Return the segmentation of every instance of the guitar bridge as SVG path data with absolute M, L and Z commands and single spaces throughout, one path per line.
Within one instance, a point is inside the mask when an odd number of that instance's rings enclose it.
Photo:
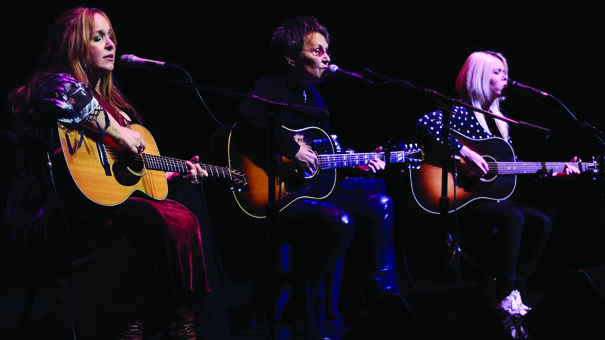
M 101 142 L 96 142 L 98 154 L 99 156 L 99 160 L 105 172 L 106 177 L 107 176 L 112 176 L 109 161 L 107 155 L 105 144 Z

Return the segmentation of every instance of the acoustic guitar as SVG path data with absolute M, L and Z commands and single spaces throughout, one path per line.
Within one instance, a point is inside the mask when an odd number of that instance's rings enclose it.
M 79 145 L 81 136 L 79 132 L 59 127 L 59 135 L 64 158 L 72 178 L 81 193 L 91 201 L 103 206 L 112 206 L 122 203 L 135 192 L 141 192 L 152 198 L 159 200 L 166 198 L 168 191 L 167 181 L 165 175 L 166 171 L 186 174 L 189 170 L 185 160 L 160 156 L 157 144 L 149 131 L 141 125 L 134 124 L 129 127 L 140 133 L 146 143 L 146 149 L 144 153 L 133 155 L 121 152 L 117 147 L 108 145 L 99 139 L 95 134 L 85 131 L 83 142 Z M 199 165 L 208 172 L 209 177 L 229 179 L 235 187 L 246 190 L 247 182 L 245 174 L 229 168 L 204 164 Z
M 315 127 L 311 127 L 295 130 L 282 127 L 297 143 L 316 153 L 318 160 L 318 167 L 313 173 L 309 173 L 296 166 L 295 162 L 282 156 L 278 157 L 279 172 L 274 185 L 280 212 L 297 200 L 309 198 L 314 199 L 323 199 L 329 196 L 335 187 L 337 176 L 336 169 L 368 164 L 372 160 L 377 159 L 386 160 L 386 152 L 341 154 L 335 152 L 334 144 L 330 136 L 322 129 Z M 242 193 L 232 193 L 238 205 L 249 217 L 262 218 L 266 217 L 266 205 L 268 201 L 268 177 L 266 169 L 266 158 L 264 149 L 253 155 L 254 148 L 247 147 L 240 145 L 246 141 L 235 142 L 234 133 L 238 130 L 232 129 L 229 135 L 228 151 L 230 168 L 246 173 L 250 191 Z M 417 148 L 412 148 L 408 146 L 407 150 L 389 152 L 389 161 L 393 163 L 407 162 L 409 164 L 418 164 L 422 162 L 422 155 L 419 159 L 407 157 L 413 154 L 421 154 L 421 150 Z
M 471 176 L 469 167 L 458 157 L 451 161 L 448 170 L 448 195 L 450 203 L 450 213 L 477 199 L 500 200 L 505 200 L 514 192 L 517 179 L 516 175 L 556 172 L 564 171 L 565 164 L 575 165 L 582 172 L 591 172 L 596 173 L 598 168 L 596 162 L 589 163 L 577 162 L 517 162 L 513 149 L 505 140 L 497 137 L 482 139 L 471 139 L 455 131 L 451 131 L 456 139 L 462 144 L 482 156 L 488 164 L 489 169 L 487 174 L 483 177 Z M 439 214 L 439 199 L 441 195 L 441 181 L 442 171 L 439 151 L 435 153 L 428 152 L 424 163 L 417 170 L 409 172 L 412 192 L 417 203 L 426 211 L 435 214 Z

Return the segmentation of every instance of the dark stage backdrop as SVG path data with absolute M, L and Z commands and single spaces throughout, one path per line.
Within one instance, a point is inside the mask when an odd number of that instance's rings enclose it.
M 603 25 L 595 7 L 568 4 L 564 7 L 524 5 L 482 5 L 479 9 L 466 5 L 442 7 L 435 2 L 423 3 L 413 2 L 401 3 L 398 7 L 375 2 L 353 8 L 316 3 L 280 2 L 278 6 L 206 2 L 185 5 L 181 2 L 164 3 L 160 6 L 144 3 L 118 5 L 113 2 L 82 1 L 78 5 L 99 7 L 109 15 L 118 39 L 117 56 L 129 54 L 179 65 L 188 70 L 196 82 L 247 94 L 254 82 L 273 64 L 268 45 L 273 30 L 285 19 L 303 15 L 315 15 L 329 30 L 332 36 L 332 62 L 346 70 L 358 73 L 363 67 L 455 98 L 454 84 L 457 73 L 468 55 L 477 50 L 500 51 L 508 58 L 511 79 L 555 95 L 581 120 L 605 129 L 600 106 L 604 87 L 601 73 Z M 368 87 L 333 78 L 316 86 L 323 95 L 331 115 L 331 133 L 337 133 L 342 146 L 361 152 L 370 151 L 390 140 L 408 139 L 414 132 L 416 119 L 436 108 L 429 100 L 401 86 Z M 121 88 L 141 114 L 163 154 L 185 159 L 199 153 L 204 162 L 211 163 L 208 147 L 210 137 L 218 127 L 191 89 L 176 84 L 158 81 L 145 69 L 126 69 L 116 64 L 114 72 Z M 42 44 L 55 17 L 74 5 L 59 1 L 37 5 L 25 1 L 2 5 L 2 98 L 11 89 L 24 83 L 34 66 Z M 548 140 L 545 133 L 513 127 L 512 134 L 516 151 L 522 160 L 568 161 L 574 154 L 586 159 L 602 152 L 593 147 L 587 133 L 576 129 L 568 117 L 535 104 L 523 96 L 510 94 L 506 114 L 512 118 L 552 128 Z M 219 121 L 228 122 L 238 104 L 238 100 L 202 91 L 205 101 Z M 395 196 L 393 186 L 388 183 L 389 194 Z
M 102 8 L 109 15 L 118 38 L 117 55 L 134 54 L 140 57 L 174 63 L 188 70 L 197 82 L 245 94 L 271 63 L 268 42 L 273 30 L 282 20 L 304 14 L 317 16 L 332 33 L 332 62 L 344 69 L 355 72 L 365 67 L 379 73 L 452 96 L 456 74 L 467 56 L 475 50 L 492 50 L 504 53 L 508 59 L 511 77 L 522 83 L 555 95 L 580 119 L 604 128 L 599 115 L 597 99 L 603 89 L 600 73 L 601 55 L 598 51 L 602 41 L 603 24 L 597 18 L 597 8 L 571 4 L 564 7 L 509 6 L 483 5 L 478 9 L 466 5 L 442 7 L 436 3 L 422 4 L 407 2 L 397 7 L 376 2 L 353 8 L 320 3 L 280 2 L 278 6 L 222 4 L 198 2 L 187 6 L 180 2 L 164 3 L 160 6 L 144 3 L 116 5 L 112 2 L 82 1 L 78 5 Z M 338 133 L 342 147 L 366 151 L 384 143 L 391 137 L 398 139 L 408 138 L 413 132 L 416 118 L 434 109 L 431 102 L 400 86 L 369 88 L 338 79 L 316 86 L 323 94 L 331 114 L 332 133 Z M 164 154 L 182 157 L 204 153 L 205 139 L 217 126 L 191 90 L 178 85 L 157 81 L 144 69 L 129 70 L 116 65 L 115 74 L 122 89 L 142 115 Z M 42 43 L 55 16 L 74 5 L 58 1 L 51 4 L 35 5 L 29 1 L 2 5 L 2 98 L 11 89 L 23 83 L 33 67 Z M 527 161 L 538 151 L 564 160 L 586 148 L 586 139 L 558 130 L 571 125 L 565 118 L 532 104 L 526 99 L 511 96 L 508 114 L 512 118 L 555 128 L 551 142 L 545 143 L 541 134 L 528 139 L 529 129 L 516 129 L 516 148 Z M 237 100 L 203 92 L 207 104 L 219 120 L 226 122 L 237 105 Z M 566 144 L 582 140 L 569 151 Z M 561 152 L 550 150 L 555 146 L 566 146 Z M 559 141 L 560 134 L 564 135 L 565 143 Z
M 481 8 L 472 8 L 468 5 L 448 5 L 444 8 L 436 2 L 365 2 L 363 6 L 338 7 L 321 2 L 280 1 L 277 5 L 238 5 L 234 2 L 192 2 L 170 1 L 155 5 L 151 1 L 131 3 L 124 1 L 119 5 L 111 1 L 80 1 L 78 5 L 102 8 L 110 17 L 118 40 L 117 55 L 129 54 L 179 65 L 188 70 L 196 82 L 242 93 L 248 92 L 256 79 L 263 75 L 272 63 L 268 45 L 272 32 L 283 20 L 301 15 L 315 15 L 329 30 L 332 36 L 332 62 L 346 70 L 357 72 L 364 68 L 454 97 L 455 77 L 467 56 L 478 49 L 502 52 L 508 59 L 511 77 L 519 82 L 555 95 L 581 120 L 605 129 L 601 111 L 603 84 L 602 65 L 603 21 L 596 6 L 581 6 L 577 1 L 558 7 L 552 3 L 541 8 L 531 2 L 516 6 L 505 2 L 482 3 Z M 331 133 L 337 133 L 342 146 L 362 152 L 370 151 L 389 140 L 409 139 L 415 130 L 415 122 L 422 115 L 436 109 L 430 101 L 400 86 L 366 87 L 337 78 L 316 86 L 323 95 L 331 115 Z M 156 81 L 145 69 L 128 70 L 116 64 L 115 75 L 121 88 L 143 117 L 145 124 L 153 134 L 162 154 L 185 159 L 199 153 L 203 162 L 211 163 L 208 147 L 210 137 L 218 127 L 192 90 L 172 83 Z M 5 1 L 0 7 L 2 77 L 0 91 L 3 101 L 10 90 L 24 83 L 33 69 L 42 44 L 55 17 L 74 5 L 59 1 L 46 2 L 41 5 L 28 1 Z M 590 138 L 563 115 L 534 104 L 525 97 L 510 95 L 506 114 L 512 118 L 552 128 L 550 136 L 524 128 L 512 128 L 515 148 L 521 158 L 528 161 L 546 160 L 568 161 L 574 154 L 588 160 L 590 155 L 604 153 L 592 146 Z M 564 191 L 557 189 L 541 190 L 539 197 L 530 195 L 526 198 L 541 203 L 543 198 L 563 197 L 562 202 L 573 203 L 567 210 L 584 219 L 570 218 L 559 223 L 570 226 L 559 238 L 560 242 L 575 244 L 577 261 L 589 258 L 602 247 L 597 218 L 584 216 L 599 210 L 598 203 L 584 204 L 587 184 Z M 238 104 L 237 100 L 203 91 L 204 99 L 218 120 L 228 122 Z M 395 199 L 402 184 L 387 181 L 387 192 Z M 408 222 L 406 213 L 397 212 L 396 219 L 403 219 L 412 230 L 416 226 Z M 4 107 L 1 128 L 7 127 L 7 111 Z M 562 263 L 563 254 L 548 263 Z M 577 263 L 569 263 L 568 268 L 578 269 Z M 552 253 L 559 253 L 555 241 Z

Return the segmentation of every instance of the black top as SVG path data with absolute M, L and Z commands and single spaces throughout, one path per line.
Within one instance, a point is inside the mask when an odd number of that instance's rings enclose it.
M 278 102 L 324 108 L 325 110 L 325 105 L 323 99 L 317 90 L 313 86 L 303 87 L 297 84 L 290 78 L 279 75 L 270 75 L 263 77 L 256 82 L 253 89 L 249 94 L 258 96 L 271 101 Z M 263 113 L 267 110 L 271 111 L 271 108 L 267 108 L 262 104 L 256 104 L 249 101 L 243 101 L 238 108 L 237 115 L 238 125 L 242 126 L 245 122 L 252 121 L 251 128 L 246 128 L 246 134 L 257 140 L 261 135 L 265 137 L 266 134 L 264 117 Z M 328 120 L 327 111 L 323 119 L 319 120 L 311 116 L 292 111 L 280 110 L 274 113 L 277 119 L 277 126 L 282 125 L 291 129 L 299 129 L 312 126 L 320 126 L 327 130 Z M 277 149 L 280 154 L 290 159 L 294 159 L 294 157 L 299 150 L 300 146 L 280 129 L 278 127 L 278 133 L 277 140 L 278 144 Z

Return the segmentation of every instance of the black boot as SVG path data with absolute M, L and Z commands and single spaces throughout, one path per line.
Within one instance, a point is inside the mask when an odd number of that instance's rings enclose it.
M 118 327 L 114 333 L 114 339 L 119 340 L 143 340 L 143 326 L 141 320 L 136 320 L 135 322 L 129 323 Z
M 196 340 L 196 336 L 194 326 L 194 303 L 187 303 L 181 305 L 175 309 L 174 313 L 171 320 L 170 328 L 169 332 L 171 340 Z

